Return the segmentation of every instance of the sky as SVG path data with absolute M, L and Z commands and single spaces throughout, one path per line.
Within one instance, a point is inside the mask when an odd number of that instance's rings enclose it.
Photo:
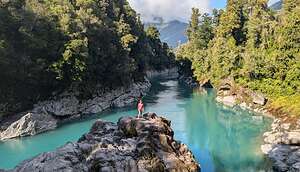
M 191 7 L 195 7 L 199 8 L 202 13 L 206 12 L 210 12 L 213 8 L 218 8 L 216 9 L 224 8 L 226 5 L 226 0 L 128 0 L 132 7 L 140 14 L 141 14 L 142 20 L 145 22 L 152 22 L 154 17 L 161 17 L 166 21 L 174 20 L 178 20 L 186 22 L 189 20 L 191 12 Z M 272 4 L 279 0 L 270 0 L 269 4 Z

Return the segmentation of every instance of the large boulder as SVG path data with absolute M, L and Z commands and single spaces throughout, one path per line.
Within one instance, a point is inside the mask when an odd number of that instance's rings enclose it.
M 300 171 L 300 130 L 292 130 L 291 128 L 291 124 L 289 123 L 284 123 L 280 120 L 279 119 L 275 119 L 272 124 L 272 131 L 271 131 L 264 133 L 264 140 L 265 144 L 261 146 L 261 151 L 265 154 L 272 160 L 273 164 L 273 170 L 283 172 L 287 171 L 296 172 Z
M 39 113 L 27 113 L 27 114 L 11 124 L 7 129 L 0 133 L 0 140 L 2 140 L 23 136 L 29 136 L 44 132 L 44 131 L 51 130 L 57 127 L 57 121 L 55 118 L 48 114 L 41 112 Z
M 252 98 L 252 102 L 255 104 L 263 106 L 267 103 L 267 98 L 266 98 L 261 94 L 253 92 L 252 92 L 251 96 Z
M 221 97 L 223 96 L 218 96 L 216 99 L 217 102 L 222 103 L 227 106 L 231 107 L 235 107 L 233 106 L 237 105 L 237 97 L 235 96 L 227 96 Z
M 48 172 L 53 171 L 95 171 L 112 172 L 116 171 L 121 172 L 138 172 L 155 171 L 159 172 L 167 171 L 198 172 L 200 168 L 187 146 L 173 139 L 174 134 L 170 126 L 171 122 L 152 113 L 148 113 L 141 118 L 127 117 L 121 118 L 117 124 L 106 122 L 100 120 L 94 123 L 89 133 L 85 134 L 75 143 L 68 143 L 55 151 L 41 154 L 29 160 L 24 161 L 11 171 L 15 172 L 40 171 Z

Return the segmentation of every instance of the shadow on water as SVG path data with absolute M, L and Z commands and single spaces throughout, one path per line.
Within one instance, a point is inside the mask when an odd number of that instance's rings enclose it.
M 172 80 L 157 79 L 152 82 L 152 87 L 150 93 L 144 98 L 147 112 L 154 112 L 167 118 L 172 121 L 172 127 L 175 133 L 175 138 L 188 145 L 201 165 L 202 171 L 207 172 L 247 172 L 266 171 L 269 167 L 260 150 L 261 138 L 263 132 L 267 129 L 271 122 L 266 118 L 253 118 L 253 114 L 237 109 L 226 108 L 215 102 L 215 94 L 214 90 L 194 90 L 180 84 L 176 81 Z M 97 115 L 92 116 L 83 120 L 69 123 L 62 126 L 55 130 L 32 137 L 11 140 L 0 144 L 0 168 L 12 168 L 21 161 L 29 158 L 42 152 L 51 151 L 69 141 L 76 141 L 82 134 L 86 133 L 94 122 L 98 119 L 115 122 L 122 116 L 132 116 L 137 114 L 135 107 L 128 107 L 124 108 L 110 110 Z

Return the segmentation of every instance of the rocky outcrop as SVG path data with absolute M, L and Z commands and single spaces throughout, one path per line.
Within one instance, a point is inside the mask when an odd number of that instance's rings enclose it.
M 150 82 L 147 79 L 145 82 L 135 83 L 127 88 L 122 87 L 108 92 L 102 93 L 96 95 L 92 98 L 84 101 L 80 101 L 72 92 L 71 94 L 65 93 L 60 97 L 54 100 L 45 101 L 37 104 L 33 111 L 40 111 L 43 109 L 50 114 L 60 117 L 73 115 L 76 114 L 93 114 L 101 112 L 106 109 L 113 107 L 123 107 L 132 104 L 140 94 L 145 94 L 149 90 L 151 86 Z
M 111 172 L 116 171 L 121 172 L 125 172 L 168 171 L 193 172 L 197 172 L 201 169 L 186 145 L 174 140 L 174 134 L 170 126 L 171 122 L 152 113 L 144 115 L 142 118 L 126 117 L 121 118 L 117 125 L 109 122 L 105 122 L 100 120 L 95 123 L 87 134 L 83 135 L 76 143 L 68 143 L 55 151 L 41 154 L 29 160 L 24 161 L 11 171 L 13 172 L 42 171 L 46 172 L 59 171 L 92 171 Z
M 151 79 L 153 78 L 160 77 L 168 79 L 177 79 L 179 77 L 178 68 L 176 67 L 172 67 L 174 68 L 165 69 L 160 71 L 154 70 L 150 70 L 146 72 L 146 74 L 147 78 Z
M 76 93 L 64 93 L 57 97 L 52 100 L 41 102 L 35 105 L 33 109 L 16 119 L 9 121 L 9 123 L 6 127 L 1 129 L 0 134 L 0 140 L 3 140 L 22 136 L 26 136 L 33 135 L 53 129 L 57 127 L 59 123 L 68 120 L 79 118 L 85 115 L 94 114 L 99 113 L 109 108 L 114 107 L 122 107 L 133 104 L 141 94 L 145 95 L 149 90 L 151 86 L 149 80 L 145 79 L 145 82 L 135 83 L 129 87 L 125 88 L 120 88 L 113 90 L 109 92 L 96 94 L 92 99 L 84 100 L 79 100 L 75 94 Z
M 216 97 L 216 101 L 222 103 L 227 106 L 231 107 L 235 107 L 233 106 L 237 105 L 237 96 L 233 95 L 229 95 L 231 96 L 220 96 Z
M 18 137 L 35 135 L 42 132 L 53 129 L 57 127 L 57 121 L 53 116 L 49 115 L 42 112 L 40 113 L 28 113 L 20 119 L 11 124 L 7 129 L 0 133 L 0 136 L 1 140 Z
M 300 171 L 300 130 L 299 119 L 297 126 L 293 129 L 291 128 L 291 124 L 282 122 L 280 119 L 276 119 L 272 124 L 272 131 L 264 133 L 264 140 L 265 144 L 261 146 L 261 150 L 273 161 L 273 167 L 275 171 L 285 172 L 288 171 L 292 172 L 296 172 Z
M 211 80 L 207 79 L 200 82 L 200 87 L 207 88 L 213 88 L 213 86 L 211 82 Z
M 239 86 L 235 84 L 233 80 L 229 79 L 225 80 L 219 85 L 217 94 L 216 101 L 230 107 L 238 106 L 242 108 L 243 109 L 261 113 L 267 113 L 265 106 L 267 102 L 267 98 L 265 97 L 261 94 L 251 90 Z

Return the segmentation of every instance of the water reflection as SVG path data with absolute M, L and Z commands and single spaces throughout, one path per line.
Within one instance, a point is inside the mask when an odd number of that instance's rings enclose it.
M 249 112 L 240 110 L 236 110 L 225 108 L 214 101 L 215 94 L 213 90 L 208 90 L 206 93 L 202 91 L 194 93 L 193 98 L 188 101 L 183 106 L 188 117 L 186 119 L 188 124 L 186 130 L 188 138 L 188 144 L 192 145 L 192 149 L 196 149 L 197 157 L 206 170 L 204 171 L 227 171 L 231 172 L 236 171 L 255 171 L 267 169 L 267 166 L 264 161 L 263 156 L 259 148 L 259 144 L 261 143 L 261 133 L 266 130 L 270 121 L 262 117 L 260 121 L 255 120 Z

